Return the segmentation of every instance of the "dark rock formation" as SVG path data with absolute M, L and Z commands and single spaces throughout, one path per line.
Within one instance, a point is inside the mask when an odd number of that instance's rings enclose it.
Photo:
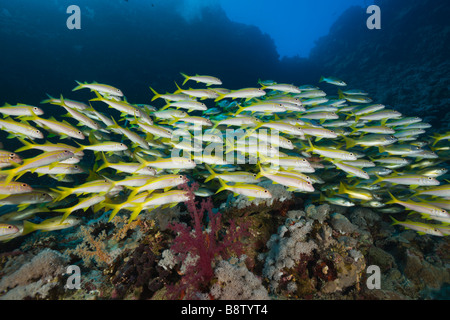
M 369 30 L 366 25 L 366 21 L 369 16 L 363 7 L 351 7 L 332 26 L 329 34 L 318 41 L 310 56 L 311 63 L 321 67 L 324 75 L 332 75 L 344 79 L 351 88 L 365 89 L 378 102 L 391 106 L 409 116 L 420 116 L 435 126 L 447 131 L 450 118 L 449 112 L 450 62 L 447 55 L 450 51 L 450 27 L 448 20 L 450 13 L 450 5 L 449 1 L 421 0 L 395 0 L 385 1 L 379 0 L 374 2 L 381 8 L 381 30 Z

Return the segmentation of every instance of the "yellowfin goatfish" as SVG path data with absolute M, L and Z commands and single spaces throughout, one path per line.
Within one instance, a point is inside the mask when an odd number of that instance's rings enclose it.
M 259 166 L 261 172 L 256 176 L 258 177 L 262 176 L 267 178 L 271 180 L 275 183 L 282 184 L 280 185 L 286 186 L 288 191 L 312 192 L 315 190 L 311 182 L 290 174 L 285 174 L 277 170 L 266 170 L 262 168 L 264 167 Z
M 397 199 L 389 192 L 388 192 L 392 199 L 391 201 L 385 203 L 388 204 L 398 204 L 403 206 L 408 209 L 433 216 L 440 216 L 450 218 L 450 216 L 447 211 L 439 207 L 437 207 L 428 203 L 424 202 L 415 202 L 410 200 L 406 201 L 402 201 Z
M 183 190 L 174 190 L 170 191 L 164 193 L 156 194 L 146 198 L 144 202 L 138 203 L 135 204 L 134 209 L 131 214 L 129 221 L 133 221 L 139 214 L 143 210 L 146 208 L 156 208 L 160 206 L 169 205 L 175 205 L 180 202 L 184 202 L 190 199 L 188 192 Z
M 266 92 L 260 88 L 243 88 L 245 89 L 232 90 L 228 93 L 221 95 L 215 99 L 215 102 L 219 101 L 223 99 L 230 98 L 234 100 L 235 99 L 244 99 L 249 100 L 253 98 L 264 96 Z
M 7 176 L 4 181 L 6 183 L 10 182 L 14 176 L 21 175 L 27 171 L 27 170 L 43 166 L 48 165 L 52 163 L 64 160 L 74 156 L 74 153 L 68 150 L 58 150 L 50 152 L 43 153 L 33 158 L 26 159 L 23 163 L 15 168 L 0 172 L 6 174 Z
M 183 85 L 188 81 L 191 80 L 198 82 L 196 83 L 200 82 L 206 84 L 207 86 L 214 85 L 221 85 L 222 83 L 222 81 L 221 80 L 217 78 L 212 76 L 200 75 L 189 76 L 183 73 L 180 74 L 185 78 Z
M 200 98 L 201 100 L 208 99 L 213 99 L 218 98 L 219 94 L 213 90 L 209 89 L 191 89 L 193 88 L 187 89 L 181 89 L 176 83 L 177 89 L 177 91 L 175 91 L 175 94 L 181 93 L 187 95 L 191 97 Z
M 71 207 L 60 209 L 53 210 L 53 211 L 58 212 L 62 212 L 64 213 L 62 217 L 61 218 L 60 222 L 63 223 L 71 213 L 77 210 L 83 209 L 85 211 L 92 206 L 101 202 L 105 200 L 106 198 L 105 196 L 101 195 L 95 195 L 82 199 L 80 199 L 78 203 L 75 205 Z
M 96 83 L 97 82 L 91 83 L 81 83 L 77 81 L 76 81 L 78 85 L 71 91 L 74 91 L 79 90 L 85 88 L 87 88 L 91 90 L 91 91 L 95 91 L 105 93 L 114 96 L 122 97 L 123 95 L 122 91 L 119 89 L 109 85 Z
M 47 219 L 38 224 L 32 223 L 28 221 L 24 220 L 24 227 L 22 235 L 25 235 L 34 231 L 39 230 L 46 232 L 47 231 L 51 231 L 60 230 L 72 227 L 80 223 L 81 221 L 79 218 L 70 217 L 61 222 L 63 216 L 58 216 L 51 218 Z
M 335 85 L 340 86 L 347 86 L 347 84 L 342 80 L 335 77 L 329 76 L 331 77 L 326 77 L 322 76 L 319 81 L 320 82 L 324 82 Z
M 356 156 L 354 153 L 342 150 L 334 149 L 333 148 L 317 147 L 312 144 L 310 140 L 308 140 L 310 147 L 310 148 L 306 150 L 307 152 L 312 151 L 310 152 L 316 153 L 324 157 L 327 157 L 333 159 L 353 160 L 357 160 Z
M 390 218 L 394 221 L 393 225 L 400 225 L 406 228 L 407 229 L 411 229 L 416 231 L 421 235 L 426 235 L 424 234 L 439 236 L 444 236 L 442 232 L 437 228 L 438 226 L 426 224 L 424 223 L 416 222 L 408 220 L 404 221 L 398 221 L 392 217 Z
M 376 184 L 382 182 L 389 182 L 395 184 L 400 184 L 414 186 L 435 186 L 440 184 L 440 182 L 434 178 L 428 176 L 420 175 L 410 175 L 404 174 L 406 175 L 392 175 L 388 176 L 380 177 L 375 181 L 372 183 Z
M 3 129 L 11 133 L 15 133 L 18 134 L 23 135 L 32 139 L 41 139 L 45 138 L 41 131 L 33 127 L 32 126 L 25 122 L 17 122 L 11 119 L 7 118 L 7 119 L 0 120 L 0 129 Z
M 37 107 L 33 106 L 25 105 L 21 105 L 21 104 L 13 106 L 8 104 L 6 104 L 2 107 L 0 107 L 0 113 L 4 115 L 5 116 L 9 115 L 10 116 L 23 116 L 35 114 L 38 115 L 42 115 L 44 114 L 43 110 Z
M 168 191 L 171 188 L 188 182 L 188 179 L 183 175 L 169 174 L 151 178 L 148 182 L 141 186 L 134 188 L 132 194 L 131 192 L 130 197 L 132 197 L 138 193 L 146 190 L 149 194 L 153 191 L 159 189 L 164 189 L 164 191 Z
M 81 102 L 65 98 L 64 100 L 64 104 L 70 108 L 75 109 L 79 111 L 81 111 L 85 110 L 89 108 L 89 106 Z M 53 104 L 56 105 L 61 105 L 62 103 L 61 99 L 54 98 L 48 95 L 49 99 L 48 99 L 41 101 L 42 104 L 47 103 Z M 41 115 L 35 112 L 33 112 L 37 115 Z
M 205 166 L 211 175 L 205 179 L 205 183 L 213 179 L 218 178 L 228 182 L 232 182 L 239 183 L 237 182 L 246 183 L 255 183 L 259 182 L 260 178 L 257 178 L 257 174 L 243 171 L 231 172 L 218 173 L 214 172 L 208 164 L 205 164 Z
M 271 198 L 272 196 L 270 192 L 266 189 L 260 186 L 253 184 L 247 184 L 237 183 L 231 186 L 226 184 L 223 180 L 219 178 L 220 184 L 221 182 L 221 186 L 216 192 L 216 194 L 222 191 L 227 190 L 232 191 L 236 195 L 244 195 L 250 199 L 261 198 Z
M 82 131 L 74 127 L 66 121 L 58 122 L 53 116 L 49 119 L 44 119 L 35 115 L 30 117 L 25 117 L 22 119 L 31 120 L 39 125 L 52 131 L 64 137 L 70 137 L 83 140 L 85 137 L 82 132 Z
M 443 185 L 423 190 L 417 192 L 416 195 L 426 195 L 444 197 L 450 197 L 450 184 L 445 184 L 447 185 Z

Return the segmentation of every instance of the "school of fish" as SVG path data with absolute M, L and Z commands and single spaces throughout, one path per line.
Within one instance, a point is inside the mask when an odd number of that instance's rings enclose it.
M 222 81 L 215 77 L 204 75 L 189 76 L 182 73 L 183 83 L 173 93 L 159 93 L 152 88 L 151 104 L 129 103 L 120 89 L 104 84 L 78 82 L 74 90 L 90 90 L 93 98 L 86 102 L 50 96 L 42 102 L 42 107 L 25 104 L 0 106 L 0 129 L 7 137 L 0 152 L 0 206 L 9 209 L 0 216 L 0 240 L 5 241 L 39 230 L 47 232 L 77 226 L 83 219 L 70 214 L 79 210 L 108 211 L 111 221 L 120 211 L 128 212 L 131 222 L 143 211 L 159 207 L 172 207 L 189 199 L 188 192 L 176 187 L 195 180 L 202 186 L 194 193 L 200 197 L 222 192 L 230 192 L 252 198 L 272 198 L 270 191 L 258 184 L 265 179 L 284 186 L 288 191 L 307 194 L 315 202 L 351 207 L 355 205 L 369 207 L 383 214 L 394 214 L 406 210 L 420 214 L 421 219 L 399 221 L 392 217 L 393 223 L 428 235 L 443 236 L 449 235 L 450 184 L 444 178 L 448 168 L 450 132 L 426 136 L 426 130 L 432 126 L 417 117 L 407 117 L 387 106 L 373 102 L 368 93 L 358 89 L 346 89 L 347 83 L 335 77 L 323 77 L 318 81 L 337 93 L 334 97 L 313 84 L 300 86 L 259 80 L 257 86 L 232 90 L 221 87 Z M 41 213 L 50 213 L 55 216 L 35 223 L 30 221 Z M 65 120 L 53 118 L 55 107 L 67 112 Z M 196 88 L 186 88 L 187 83 L 195 83 Z M 44 185 L 40 181 L 55 181 Z

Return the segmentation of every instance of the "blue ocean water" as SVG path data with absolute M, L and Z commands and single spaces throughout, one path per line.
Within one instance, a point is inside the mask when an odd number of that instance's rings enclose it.
M 0 104 L 29 104 L 43 109 L 45 118 L 53 117 L 77 125 L 73 117 L 64 118 L 66 111 L 58 106 L 40 103 L 49 96 L 80 101 L 117 120 L 122 127 L 138 132 L 138 123 L 98 101 L 89 101 L 96 96 L 88 89 L 74 91 L 76 81 L 105 84 L 118 88 L 125 94 L 119 100 L 162 108 L 168 100 L 152 100 L 155 96 L 149 87 L 162 94 L 175 92 L 178 88 L 205 88 L 204 84 L 185 80 L 181 74 L 217 76 L 225 89 L 254 88 L 273 81 L 284 84 L 318 86 L 333 102 L 342 97 L 333 81 L 319 82 L 322 76 L 338 77 L 348 83 L 347 89 L 363 90 L 377 103 L 402 113 L 403 118 L 419 116 L 426 125 L 426 133 L 400 143 L 424 147 L 437 154 L 430 163 L 399 169 L 402 174 L 430 173 L 426 169 L 448 169 L 450 61 L 449 5 L 447 1 L 365 0 L 278 1 L 197 0 L 47 1 L 0 1 Z M 205 235 L 219 215 L 222 219 L 216 233 L 218 242 L 227 243 L 227 235 L 245 238 L 245 226 L 258 235 L 250 244 L 244 240 L 232 257 L 218 245 L 208 266 L 201 259 L 193 264 L 203 278 L 192 275 L 188 267 L 167 253 L 180 238 L 168 226 L 168 221 L 185 224 L 194 230 L 198 225 L 184 213 L 190 208 L 182 203 L 163 212 L 150 213 L 138 223 L 128 225 L 129 212 L 123 210 L 112 223 L 107 220 L 115 204 L 128 201 L 131 188 L 107 199 L 108 206 L 91 206 L 86 212 L 75 210 L 73 216 L 81 219 L 81 223 L 73 228 L 50 232 L 36 231 L 0 244 L 0 291 L 5 299 L 129 299 L 174 299 L 259 298 L 316 299 L 324 296 L 328 299 L 448 299 L 449 268 L 448 237 L 419 234 L 415 231 L 392 225 L 391 214 L 401 221 L 411 218 L 400 205 L 384 214 L 377 206 L 391 200 L 387 191 L 408 200 L 416 200 L 413 188 L 383 184 L 376 203 L 344 196 L 356 203 L 355 208 L 346 208 L 318 198 L 320 193 L 328 197 L 343 196 L 336 182 L 343 181 L 355 188 L 361 182 L 337 171 L 315 153 L 310 159 L 318 171 L 311 176 L 315 184 L 316 194 L 288 193 L 273 184 L 270 189 L 277 201 L 247 203 L 235 191 L 213 195 L 222 185 L 203 183 L 209 174 L 205 167 L 180 173 L 201 184 L 199 190 L 213 197 L 214 214 L 202 216 Z M 48 286 L 42 291 L 13 290 L 34 283 L 32 276 L 21 284 L 17 280 L 22 265 L 45 264 L 47 260 L 60 267 L 45 275 L 61 285 L 68 280 L 59 273 L 68 265 L 80 266 L 86 280 L 81 291 L 64 291 L 60 285 Z M 104 161 L 100 152 L 86 150 L 80 165 L 87 173 L 74 176 L 72 182 L 58 181 L 46 175 L 26 174 L 20 180 L 46 192 L 60 187 L 71 188 L 96 179 L 120 180 L 128 175 L 112 170 L 97 176 L 96 171 Z M 96 144 L 92 131 L 104 132 L 105 141 L 126 142 L 135 153 L 143 151 L 125 134 L 116 135 L 111 126 L 101 125 L 103 130 L 87 130 L 85 141 L 48 135 L 44 140 L 27 140 L 34 143 Z M 217 282 L 225 286 L 227 275 L 223 270 L 235 271 L 244 265 L 247 273 L 239 276 L 252 280 L 252 293 L 245 296 L 218 289 Z M 206 117 L 214 123 L 229 118 L 237 118 L 235 101 L 246 105 L 244 99 L 218 101 L 197 99 L 219 113 Z M 82 196 L 72 194 L 41 214 L 15 222 L 23 229 L 25 219 L 37 225 L 55 216 L 56 210 L 76 205 Z M 379 266 L 383 275 L 382 291 L 368 289 L 365 282 L 369 277 L 365 267 L 372 264 Z M 165 139 L 139 130 L 141 138 L 159 142 L 148 149 L 165 157 L 170 155 Z M 5 130 L 0 130 L 1 149 L 16 151 L 23 143 Z M 303 245 L 295 251 L 295 259 L 280 249 L 288 237 Z M 296 149 L 290 154 L 305 156 L 308 140 L 300 141 L 288 134 Z M 137 163 L 135 155 L 110 153 L 112 162 Z M 343 139 L 336 145 L 328 139 L 313 139 L 314 144 L 325 147 L 349 148 Z M 377 160 L 383 149 L 357 147 L 353 149 Z M 343 287 L 338 286 L 344 265 L 354 277 Z M 318 127 L 337 118 L 319 119 L 309 119 L 306 124 Z M 255 165 L 239 167 L 240 171 L 256 175 L 260 170 Z M 36 149 L 19 153 L 24 160 L 36 156 Z M 434 176 L 441 185 L 448 184 L 449 174 Z M 271 121 L 272 111 L 257 115 L 264 121 Z M 178 247 L 179 260 L 189 261 L 187 254 Z M 212 233 L 205 237 L 207 249 L 214 242 Z M 0 213 L 5 214 L 16 207 L 1 205 Z M 368 8 L 375 4 L 380 11 L 376 18 Z M 339 120 L 347 120 L 355 114 L 339 113 Z M 347 99 L 346 103 L 362 108 L 365 104 Z M 444 135 L 434 147 L 432 134 Z M 428 158 L 408 157 L 414 165 Z M 367 26 L 379 18 L 380 29 Z M 148 161 L 161 157 L 140 153 Z M 231 230 L 229 220 L 243 226 Z M 173 125 L 170 120 L 157 123 L 167 127 Z M 85 194 L 104 196 L 104 190 Z M 309 107 L 309 98 L 300 98 L 305 106 Z M 224 166 L 225 173 L 237 168 Z M 194 111 L 191 115 L 202 116 L 202 111 Z M 246 286 L 236 280 L 239 290 Z M 171 174 L 179 174 L 178 170 L 166 170 Z M 417 212 L 413 219 L 423 221 Z M 295 118 L 302 119 L 302 113 L 295 113 Z M 448 233 L 448 221 L 442 224 Z M 186 242 L 195 247 L 193 238 Z

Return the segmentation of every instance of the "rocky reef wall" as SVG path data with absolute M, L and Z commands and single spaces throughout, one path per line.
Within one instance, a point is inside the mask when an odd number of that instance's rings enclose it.
M 351 86 L 366 89 L 375 100 L 390 106 L 406 115 L 420 116 L 436 128 L 448 131 L 450 119 L 449 107 L 450 67 L 449 53 L 450 49 L 450 27 L 448 20 L 450 13 L 450 5 L 449 1 L 421 0 L 378 0 L 374 3 L 380 7 L 381 15 L 381 29 L 368 29 L 366 23 L 370 15 L 366 13 L 366 8 L 356 7 L 349 8 L 332 26 L 328 35 L 319 39 L 316 46 L 311 52 L 309 63 L 319 68 L 324 75 L 333 75 L 345 80 Z

